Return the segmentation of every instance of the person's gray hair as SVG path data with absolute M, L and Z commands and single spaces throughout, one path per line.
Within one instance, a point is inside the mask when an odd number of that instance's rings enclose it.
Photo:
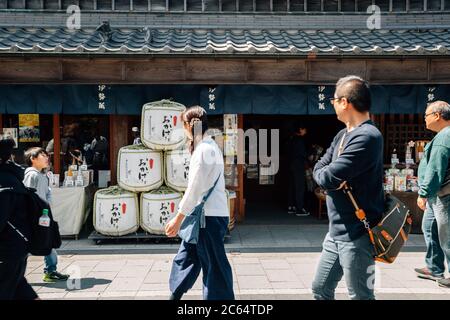
M 444 101 L 436 101 L 428 105 L 427 110 L 431 111 L 429 112 L 439 113 L 444 120 L 449 121 L 450 119 L 450 104 Z
M 354 75 L 350 75 L 343 77 L 338 80 L 336 84 L 336 87 L 339 87 L 344 84 L 350 81 L 352 81 L 356 80 L 361 82 L 365 82 L 361 77 Z

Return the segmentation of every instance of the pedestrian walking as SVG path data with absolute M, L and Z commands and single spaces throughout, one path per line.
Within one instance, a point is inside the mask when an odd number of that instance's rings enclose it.
M 450 288 L 450 279 L 444 279 L 445 265 L 445 259 L 447 262 L 448 270 L 450 270 L 450 222 L 449 218 L 450 212 L 450 106 L 447 102 L 441 101 L 437 101 L 430 104 L 425 111 L 425 120 L 427 129 L 437 133 L 431 142 L 426 145 L 423 158 L 420 163 L 418 171 L 419 195 L 417 200 L 417 204 L 424 212 L 422 228 L 427 248 L 425 260 L 425 267 L 415 269 L 417 276 L 421 278 L 436 280 L 440 287 Z
M 50 204 L 51 204 L 51 190 L 49 186 L 49 180 L 44 171 L 49 167 L 49 158 L 48 153 L 44 149 L 37 147 L 29 148 L 25 153 L 25 159 L 26 163 L 29 167 L 25 170 L 25 176 L 23 182 L 25 186 L 35 189 L 40 198 Z M 49 255 L 44 257 L 45 266 L 44 269 L 43 281 L 52 283 L 60 280 L 64 281 L 68 279 L 70 275 L 63 274 L 57 271 L 58 256 L 56 250 L 54 248 Z
M 170 237 L 176 236 L 185 216 L 190 214 L 202 201 L 206 194 L 210 194 L 204 204 L 204 211 L 206 223 L 205 228 L 200 229 L 198 242 L 194 244 L 182 241 L 178 253 L 173 261 L 170 277 L 170 290 L 172 294 L 170 299 L 179 300 L 194 284 L 202 269 L 203 275 L 203 299 L 208 300 L 234 300 L 232 270 L 226 255 L 224 244 L 224 239 L 229 221 L 229 214 L 225 189 L 223 156 L 219 148 L 212 138 L 207 133 L 208 126 L 206 111 L 197 105 L 184 111 L 181 116 L 184 126 L 185 134 L 189 140 L 191 156 L 187 189 L 179 205 L 178 214 L 166 225 L 166 234 Z
M 371 227 L 375 225 L 381 220 L 384 209 L 383 174 L 383 139 L 380 132 L 370 119 L 371 98 L 368 84 L 361 77 L 347 76 L 337 82 L 335 93 L 331 100 L 338 119 L 347 126 L 337 134 L 328 150 L 315 166 L 313 175 L 317 183 L 327 194 L 326 200 L 329 219 L 329 231 L 323 243 L 323 248 L 312 286 L 314 298 L 330 300 L 335 298 L 335 290 L 340 280 L 344 276 L 348 289 L 350 299 L 364 300 L 375 299 L 374 292 L 375 270 L 374 249 L 364 225 L 356 216 L 353 205 L 342 189 L 347 183 L 353 190 L 353 194 L 366 214 Z
M 24 177 L 24 170 L 12 161 L 11 157 L 15 143 L 13 139 L 0 139 L 0 190 L 12 189 L 16 192 L 0 192 L 0 202 L 2 207 L 0 211 L 0 300 L 35 300 L 39 297 L 27 281 L 25 275 L 28 253 L 27 243 L 17 234 L 14 228 L 18 228 L 25 237 L 30 238 L 31 234 L 31 223 L 29 220 L 27 206 L 26 189 L 22 181 Z

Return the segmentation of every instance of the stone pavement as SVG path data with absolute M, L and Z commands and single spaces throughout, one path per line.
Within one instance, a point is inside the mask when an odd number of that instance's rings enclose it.
M 319 224 L 315 223 L 307 224 L 238 224 L 231 233 L 231 238 L 227 240 L 225 246 L 228 252 L 320 252 L 322 243 L 328 229 L 328 225 L 323 222 Z M 173 241 L 162 241 L 159 243 L 153 243 L 149 241 L 107 241 L 99 245 L 85 237 L 79 240 L 64 240 L 62 246 L 58 251 L 62 254 L 92 254 L 96 253 L 100 254 L 139 253 L 176 253 L 180 244 Z M 410 235 L 404 251 L 425 251 L 425 246 L 422 235 Z
M 64 240 L 62 246 L 58 251 L 60 255 L 59 271 L 64 271 L 80 279 L 80 289 L 69 289 L 67 283 L 47 284 L 42 282 L 43 257 L 30 257 L 27 272 L 27 278 L 43 299 L 166 299 L 169 295 L 168 281 L 171 262 L 180 244 L 173 241 L 163 241 L 156 243 L 149 241 L 108 241 L 98 245 L 85 235 L 79 240 Z M 322 242 L 328 229 L 326 221 L 309 220 L 302 218 L 302 220 L 255 221 L 238 224 L 225 244 L 233 270 L 236 299 L 312 299 L 311 285 Z M 433 282 L 416 278 L 412 268 L 423 266 L 425 246 L 422 235 L 411 235 L 399 259 L 392 265 L 378 264 L 376 289 L 377 299 L 450 299 L 450 290 L 440 288 Z M 184 298 L 188 299 L 201 299 L 202 285 L 200 276 L 194 287 Z M 345 283 L 340 282 L 337 292 L 337 299 L 348 299 Z
M 59 271 L 67 272 L 80 279 L 79 288 L 69 289 L 67 283 L 46 284 L 42 282 L 43 257 L 30 257 L 27 270 L 27 279 L 31 283 L 42 299 L 167 299 L 169 294 L 168 279 L 172 261 L 174 254 L 96 254 L 86 255 L 59 255 Z M 228 254 L 233 269 L 234 287 L 237 299 L 312 299 L 311 284 L 319 254 L 315 252 L 298 252 L 242 253 L 237 252 Z M 412 268 L 423 265 L 424 252 L 403 252 L 393 265 L 377 264 L 376 294 L 378 299 L 441 299 L 450 300 L 450 290 L 438 287 L 433 281 L 417 279 Z M 184 299 L 201 299 L 201 276 L 192 289 Z M 347 299 L 345 283 L 340 282 L 337 292 L 337 299 Z M 70 288 L 75 283 L 69 282 Z

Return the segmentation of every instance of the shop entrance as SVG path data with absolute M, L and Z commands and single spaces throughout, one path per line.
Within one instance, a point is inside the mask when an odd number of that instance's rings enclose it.
M 307 146 L 318 145 L 323 148 L 323 154 L 327 149 L 336 133 L 345 126 L 338 121 L 335 115 L 305 116 L 277 115 L 244 115 L 244 129 L 279 129 L 279 137 L 280 165 L 279 170 L 272 179 L 261 176 L 259 166 L 246 165 L 244 176 L 244 196 L 246 200 L 246 217 L 244 223 L 253 224 L 287 224 L 320 223 L 326 221 L 326 214 L 322 214 L 322 220 L 318 219 L 319 200 L 313 192 L 305 191 L 305 206 L 312 214 L 307 217 L 298 217 L 287 212 L 288 202 L 289 180 L 287 145 L 288 140 L 295 130 L 295 126 L 299 123 L 306 125 L 308 132 L 306 136 Z M 246 152 L 249 148 L 247 141 Z M 269 156 L 271 151 L 269 146 Z

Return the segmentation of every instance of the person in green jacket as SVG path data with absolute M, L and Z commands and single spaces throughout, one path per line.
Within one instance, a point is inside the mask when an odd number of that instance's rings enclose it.
M 418 169 L 419 193 L 417 204 L 424 212 L 423 222 L 422 227 L 427 247 L 426 263 L 426 267 L 415 269 L 416 273 L 418 277 L 437 281 L 440 287 L 450 288 L 450 278 L 445 280 L 444 276 L 445 268 L 444 261 L 447 260 L 448 270 L 450 270 L 450 222 L 449 218 L 450 212 L 450 105 L 443 101 L 437 101 L 430 104 L 427 108 L 425 114 L 425 120 L 427 129 L 438 133 L 429 144 L 428 143 Z

